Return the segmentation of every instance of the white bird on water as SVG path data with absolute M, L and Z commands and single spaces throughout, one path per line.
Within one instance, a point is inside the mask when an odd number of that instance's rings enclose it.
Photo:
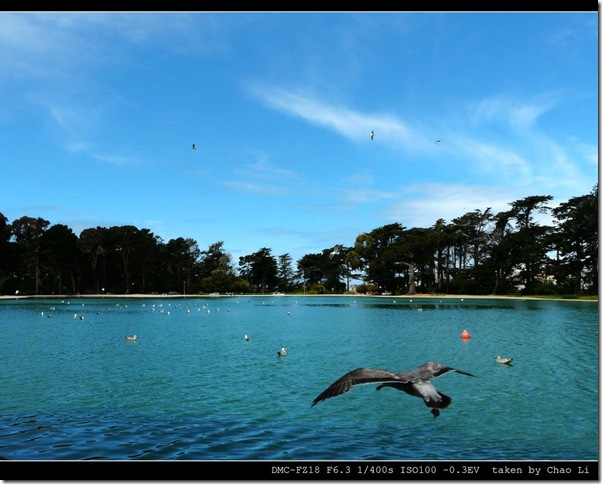
M 249 341 L 249 337 L 246 333 L 244 336 L 244 339 L 245 341 Z
M 282 347 L 281 350 L 278 351 L 278 356 L 286 356 L 287 352 L 286 353 L 286 348 L 284 347 Z
M 127 341 L 133 342 L 137 341 L 137 335 L 132 335 L 134 336 L 127 336 L 125 337 Z
M 496 356 L 496 362 L 500 364 L 507 364 L 507 365 L 513 362 L 513 358 L 511 358 L 507 357 L 503 358 L 499 356 Z

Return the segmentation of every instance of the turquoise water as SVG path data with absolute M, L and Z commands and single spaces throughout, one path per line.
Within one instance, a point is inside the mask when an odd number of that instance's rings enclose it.
M 468 299 L 426 299 L 351 297 L 267 296 L 181 299 L 87 298 L 0 301 L 0 457 L 19 460 L 178 460 L 541 460 L 582 460 L 599 458 L 598 414 L 599 363 L 598 304 L 589 302 Z M 475 374 L 476 379 L 450 372 L 432 382 L 454 401 L 436 420 L 421 400 L 390 388 L 375 392 L 375 385 L 359 385 L 350 392 L 310 407 L 314 398 L 337 378 L 359 366 L 399 371 L 413 369 L 429 359 Z M 495 355 L 514 357 L 513 366 L 497 365 Z M 468 341 L 459 337 L 464 328 L 473 335 Z M 286 346 L 288 355 L 279 359 L 276 351 Z M 127 342 L 124 336 L 137 334 L 137 342 Z

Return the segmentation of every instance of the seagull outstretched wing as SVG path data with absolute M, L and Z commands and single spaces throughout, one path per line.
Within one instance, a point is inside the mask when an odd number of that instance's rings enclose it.
M 343 394 L 351 390 L 354 385 L 390 382 L 399 382 L 400 378 L 396 374 L 389 371 L 376 369 L 364 368 L 359 368 L 347 373 L 338 379 L 313 400 L 312 407 L 317 403 L 323 400 Z
M 376 389 L 379 390 L 385 387 L 391 387 L 417 397 L 422 398 L 426 405 L 432 409 L 431 411 L 435 417 L 439 416 L 439 410 L 446 408 L 451 404 L 451 398 L 437 390 L 430 380 L 438 377 L 449 372 L 455 372 L 469 376 L 475 376 L 467 372 L 435 362 L 427 362 L 414 370 L 394 373 L 387 370 L 364 368 L 358 368 L 347 373 L 334 382 L 313 400 L 312 407 L 321 401 L 340 395 L 349 391 L 356 385 L 379 383 Z

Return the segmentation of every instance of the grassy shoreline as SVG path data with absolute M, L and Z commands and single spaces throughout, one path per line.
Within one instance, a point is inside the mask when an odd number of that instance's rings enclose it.
M 0 295 L 0 300 L 31 299 L 65 299 L 96 298 L 105 299 L 109 298 L 152 299 L 182 299 L 209 298 L 213 299 L 217 298 L 234 297 L 298 297 L 302 296 L 319 297 L 358 297 L 362 298 L 371 297 L 375 297 L 387 299 L 495 299 L 526 300 L 538 300 L 598 302 L 598 296 L 567 297 L 555 296 L 525 296 L 491 295 L 435 294 L 395 295 L 336 294 L 305 294 L 295 293 L 275 295 L 268 293 L 266 294 L 222 294 L 218 295 L 200 294 L 112 294 L 56 295 Z

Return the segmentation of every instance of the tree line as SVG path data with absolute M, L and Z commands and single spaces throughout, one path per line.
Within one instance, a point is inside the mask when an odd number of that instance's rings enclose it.
M 351 245 L 339 244 L 302 257 L 295 264 L 289 253 L 274 256 L 270 248 L 264 247 L 249 255 L 240 257 L 236 266 L 221 240 L 202 250 L 192 238 L 176 238 L 166 242 L 149 230 L 131 225 L 89 228 L 77 235 L 65 224 L 52 224 L 45 219 L 24 216 L 11 222 L 0 212 L 0 294 L 180 294 L 300 292 L 310 294 L 357 292 L 383 294 L 413 294 L 420 293 L 488 295 L 521 294 L 598 294 L 598 184 L 589 193 L 569 200 L 554 208 L 547 206 L 553 196 L 531 196 L 509 203 L 510 209 L 494 214 L 490 208 L 468 212 L 448 223 L 440 218 L 429 228 L 406 228 L 400 223 L 391 223 L 358 235 Z M 540 214 L 549 214 L 553 225 L 542 225 L 536 220 Z M 351 281 L 363 281 L 352 288 Z

